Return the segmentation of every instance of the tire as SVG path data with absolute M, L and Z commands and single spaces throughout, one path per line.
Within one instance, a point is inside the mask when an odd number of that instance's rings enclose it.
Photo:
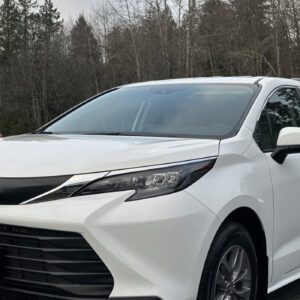
M 222 225 L 215 238 L 211 246 L 203 271 L 198 294 L 197 300 L 256 300 L 258 291 L 259 273 L 257 254 L 251 237 L 245 228 L 237 223 L 231 222 L 227 222 Z M 237 297 L 238 293 L 244 297 Z M 234 264 L 236 262 L 242 262 L 242 267 L 240 263 Z M 240 278 L 244 278 L 238 282 L 236 281 Z M 239 269 L 240 271 L 239 275 L 236 274 Z M 235 269 L 235 273 L 230 271 Z

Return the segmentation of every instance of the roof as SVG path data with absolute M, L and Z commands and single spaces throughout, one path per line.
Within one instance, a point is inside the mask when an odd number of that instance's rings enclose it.
M 300 81 L 292 79 L 281 78 L 275 77 L 264 77 L 262 76 L 258 77 L 244 76 L 239 77 L 204 77 L 192 78 L 172 79 L 166 80 L 152 81 L 136 83 L 125 85 L 125 87 L 130 87 L 147 86 L 151 85 L 176 84 L 200 83 L 231 83 L 250 84 L 254 84 L 258 82 L 263 83 L 268 83 L 272 81 L 278 82 L 278 84 L 287 85 L 300 85 Z

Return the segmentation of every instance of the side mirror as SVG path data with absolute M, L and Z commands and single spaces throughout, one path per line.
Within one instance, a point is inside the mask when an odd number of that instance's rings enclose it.
M 271 155 L 274 160 L 280 164 L 283 164 L 286 158 L 289 154 L 298 153 L 300 153 L 300 127 L 286 127 L 281 130 L 279 134 L 277 142 L 277 146 L 273 153 Z

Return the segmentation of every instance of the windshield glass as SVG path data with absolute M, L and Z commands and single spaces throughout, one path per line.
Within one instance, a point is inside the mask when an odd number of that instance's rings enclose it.
M 258 87 L 254 85 L 234 84 L 171 84 L 167 85 L 154 85 L 134 87 L 124 87 L 114 90 L 86 103 L 44 129 L 44 133 L 71 134 L 104 134 L 154 136 L 160 136 L 220 138 L 227 136 L 237 131 L 244 116 L 251 104 Z

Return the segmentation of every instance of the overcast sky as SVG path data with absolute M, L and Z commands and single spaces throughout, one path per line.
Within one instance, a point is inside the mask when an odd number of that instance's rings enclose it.
M 61 13 L 62 18 L 64 18 L 67 22 L 70 17 L 75 18 L 81 13 L 85 13 L 85 15 L 89 15 L 91 10 L 96 3 L 101 3 L 101 0 L 53 0 L 53 1 L 55 5 Z
M 53 0 L 54 3 L 61 13 L 62 18 L 66 21 L 67 21 L 71 18 L 76 18 L 81 13 L 83 13 L 88 17 L 93 8 L 105 1 L 106 0 Z M 168 0 L 168 2 L 172 9 L 172 1 Z M 119 0 L 112 0 L 113 3 L 117 4 Z M 45 0 L 37 0 L 42 3 Z M 187 0 L 183 2 L 184 4 Z
M 66 22 L 70 20 L 70 18 L 75 19 L 77 18 L 79 14 L 84 13 L 86 17 L 89 17 L 93 8 L 97 7 L 99 3 L 100 4 L 106 1 L 107 0 L 51 0 L 55 3 L 54 4 L 58 9 L 61 14 L 61 16 Z M 172 9 L 172 1 L 168 0 L 168 2 Z M 119 0 L 112 0 L 113 3 L 117 4 Z M 39 3 L 43 3 L 45 1 L 43 0 L 38 0 Z M 0 4 L 2 1 L 4 0 L 0 0 Z

